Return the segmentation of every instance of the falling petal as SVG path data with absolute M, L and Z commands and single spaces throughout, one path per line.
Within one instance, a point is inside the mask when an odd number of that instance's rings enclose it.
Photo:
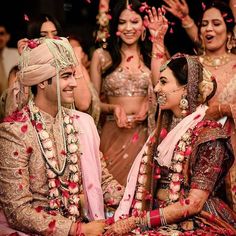
M 19 154 L 16 150 L 13 154 L 16 158 Z
M 50 231 L 50 232 L 54 232 L 56 229 L 56 220 L 52 220 L 48 225 L 48 227 Z
M 37 123 L 36 126 L 36 128 L 38 132 L 42 130 L 43 128 L 43 127 L 42 123 Z
M 225 21 L 229 23 L 233 22 L 233 19 L 232 18 L 228 19 Z
M 66 154 L 65 150 L 62 150 L 61 153 L 62 155 L 66 155 Z
M 200 116 L 200 114 L 197 114 L 194 118 L 194 120 L 198 119 Z
M 121 34 L 120 30 L 119 32 L 118 30 L 116 33 L 116 37 L 117 35 L 119 37 Z
M 190 199 L 185 199 L 185 204 L 188 205 L 190 204 Z
M 135 133 L 134 134 L 132 138 L 132 143 L 133 143 L 137 142 L 139 138 L 139 134 L 137 132 Z
M 24 14 L 24 19 L 25 21 L 29 21 L 29 18 L 27 14 Z
M 169 32 L 172 34 L 174 33 L 174 31 L 172 27 L 171 27 Z
M 130 56 L 127 58 L 127 62 L 130 62 L 131 60 L 132 58 L 133 60 L 134 56 Z
M 33 152 L 33 148 L 32 147 L 28 147 L 26 151 L 27 154 L 31 154 Z
M 21 132 L 25 133 L 26 131 L 27 133 L 28 125 L 23 125 L 21 128 Z
M 206 6 L 202 1 L 202 8 L 204 12 L 206 7 Z
M 163 127 L 160 133 L 160 138 L 163 139 L 165 138 L 168 132 L 166 132 L 168 131 L 164 128 Z
M 227 13 L 223 13 L 222 17 L 224 18 L 227 17 L 228 14 Z
M 106 219 L 105 222 L 106 225 L 110 225 L 114 223 L 115 221 L 114 222 L 114 217 L 110 217 Z
M 36 212 L 40 213 L 43 209 L 43 207 L 41 206 L 39 206 L 35 208 Z

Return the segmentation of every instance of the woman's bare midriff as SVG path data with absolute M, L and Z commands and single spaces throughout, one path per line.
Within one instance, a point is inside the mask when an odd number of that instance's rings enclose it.
M 142 103 L 145 101 L 146 97 L 140 97 L 134 96 L 132 97 L 129 96 L 125 97 L 108 97 L 108 100 L 109 104 L 120 105 L 123 107 L 127 115 L 130 115 L 138 113 L 140 110 Z

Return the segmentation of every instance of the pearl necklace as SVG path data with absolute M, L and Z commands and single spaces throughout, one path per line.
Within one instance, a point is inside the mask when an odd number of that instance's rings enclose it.
M 207 55 L 200 57 L 200 61 L 204 64 L 208 66 L 213 67 L 216 69 L 217 69 L 221 66 L 226 65 L 230 60 L 230 54 L 228 53 L 226 54 L 225 54 L 221 56 L 215 57 L 207 56 Z
M 74 127 L 72 119 L 74 118 L 66 114 L 64 110 L 62 110 L 63 120 L 63 135 L 64 152 L 60 154 L 63 155 L 63 164 L 61 170 L 59 168 L 53 146 L 53 143 L 46 129 L 46 126 L 42 116 L 39 110 L 35 105 L 31 99 L 29 102 L 29 108 L 31 116 L 32 123 L 34 126 L 36 132 L 39 145 L 42 153 L 46 162 L 47 173 L 49 190 L 49 211 L 60 211 L 61 214 L 69 218 L 74 221 L 78 220 L 80 213 L 79 206 L 80 208 L 80 201 L 79 194 L 81 191 L 82 181 L 78 158 L 79 156 L 79 141 L 78 137 L 79 131 Z M 60 178 L 64 173 L 67 165 L 69 169 L 68 177 L 66 181 L 64 181 Z

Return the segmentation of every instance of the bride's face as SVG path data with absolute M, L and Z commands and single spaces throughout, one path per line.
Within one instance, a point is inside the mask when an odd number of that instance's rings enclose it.
M 177 117 L 182 114 L 181 113 L 181 109 L 179 107 L 180 102 L 181 98 L 184 93 L 184 86 L 179 84 L 176 78 L 171 70 L 170 70 L 168 66 L 163 72 L 161 72 L 159 81 L 158 82 L 154 89 L 154 90 L 157 94 L 157 100 L 159 104 L 161 110 L 171 110 Z

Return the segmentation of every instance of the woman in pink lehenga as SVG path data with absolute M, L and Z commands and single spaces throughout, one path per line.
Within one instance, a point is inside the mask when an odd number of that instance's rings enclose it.
M 100 48 L 95 51 L 92 58 L 90 68 L 91 80 L 94 84 L 100 96 L 104 94 L 101 105 L 101 110 L 106 119 L 101 130 L 101 150 L 106 158 L 107 166 L 112 175 L 123 185 L 126 179 L 133 162 L 136 156 L 146 141 L 149 132 L 153 130 L 155 123 L 154 117 L 155 113 L 155 101 L 153 92 L 152 81 L 156 76 L 154 69 L 159 66 L 165 57 L 164 53 L 163 40 L 158 36 L 161 30 L 167 31 L 168 26 L 167 22 L 160 9 L 157 13 L 154 8 L 150 8 L 139 0 L 118 0 L 113 9 L 107 48 Z M 152 41 L 151 45 L 148 35 L 150 31 Z M 146 24 L 148 29 L 144 28 Z

